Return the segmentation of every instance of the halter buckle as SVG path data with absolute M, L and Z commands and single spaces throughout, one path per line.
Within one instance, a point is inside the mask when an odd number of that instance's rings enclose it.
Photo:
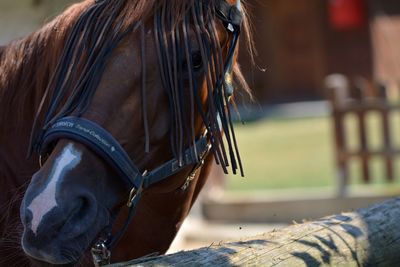
M 140 191 L 142 189 L 138 189 L 134 187 L 133 187 L 130 193 L 127 204 L 126 203 L 127 207 L 131 208 L 135 199 Z
M 108 249 L 106 244 L 106 240 L 102 239 L 101 239 L 92 247 L 91 252 L 92 256 L 95 267 L 99 267 L 110 264 L 111 254 L 110 250 Z
M 146 175 L 147 177 L 148 171 L 146 170 L 142 175 L 142 180 L 141 184 L 139 188 L 133 187 L 130 192 L 128 200 L 126 205 L 130 208 L 133 206 L 133 203 L 137 196 L 142 193 L 143 187 L 142 189 L 143 179 Z
M 235 31 L 234 27 L 232 23 L 228 23 L 227 28 L 227 30 L 233 33 Z
M 197 164 L 193 169 L 185 181 L 181 188 L 182 191 L 186 191 L 190 184 L 195 178 L 198 170 L 203 166 L 205 162 L 205 158 L 211 148 L 211 144 L 207 144 L 206 150 L 202 152 L 199 156 L 200 156 L 200 160 Z M 206 131 L 203 136 L 205 136 L 207 135 L 207 131 Z

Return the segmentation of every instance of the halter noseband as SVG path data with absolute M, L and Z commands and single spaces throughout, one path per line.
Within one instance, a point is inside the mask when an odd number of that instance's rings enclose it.
M 70 139 L 83 144 L 91 149 L 111 166 L 130 188 L 130 193 L 127 203 L 129 210 L 128 217 L 123 227 L 115 236 L 111 236 L 111 226 L 107 236 L 99 240 L 92 249 L 93 260 L 96 266 L 106 265 L 110 262 L 111 250 L 119 240 L 128 228 L 140 199 L 143 190 L 148 188 L 154 184 L 164 180 L 189 166 L 193 166 L 192 170 L 182 189 L 186 189 L 190 181 L 193 180 L 197 170 L 203 165 L 204 160 L 211 148 L 206 133 L 196 140 L 194 145 L 185 150 L 182 163 L 176 159 L 172 159 L 151 171 L 140 171 L 138 167 L 133 163 L 129 156 L 116 139 L 106 130 L 96 123 L 80 117 L 72 116 L 60 118 L 44 131 L 38 143 L 40 158 L 44 155 L 48 154 L 55 142 L 63 138 Z M 232 37 L 225 66 L 223 84 L 216 86 L 224 86 L 228 94 L 233 94 L 232 78 L 234 55 L 236 50 L 242 22 L 242 14 L 239 4 L 231 6 L 223 0 L 219 0 L 216 5 L 216 15 L 223 23 L 228 32 L 232 34 Z

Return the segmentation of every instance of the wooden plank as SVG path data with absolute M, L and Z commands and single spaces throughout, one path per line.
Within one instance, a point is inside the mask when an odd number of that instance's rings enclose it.
M 388 103 L 384 101 L 372 100 L 365 101 L 361 103 L 357 101 L 357 102 L 353 100 L 348 100 L 341 104 L 342 105 L 336 109 L 336 112 L 343 113 L 352 113 L 372 111 L 399 111 L 400 109 L 400 105 L 394 104 L 388 104 Z
M 347 158 L 342 156 L 347 152 L 347 143 L 345 131 L 344 122 L 345 113 L 339 112 L 343 104 L 348 99 L 349 93 L 349 85 L 348 80 L 345 76 L 338 74 L 333 74 L 328 76 L 325 80 L 325 84 L 327 91 L 328 97 L 330 101 L 332 106 L 332 110 L 331 115 L 333 119 L 334 139 L 335 144 L 336 176 L 338 183 L 338 193 L 340 196 L 344 196 L 346 192 L 346 187 L 349 182 L 349 171 Z
M 400 218 L 400 199 L 394 199 L 379 205 L 354 212 L 331 216 L 315 221 L 309 222 L 270 232 L 253 237 L 229 242 L 223 242 L 192 251 L 185 251 L 165 256 L 144 258 L 125 263 L 115 264 L 109 267 L 144 266 L 276 266 L 319 266 L 323 265 L 336 266 L 400 266 L 400 231 L 398 231 L 398 222 Z
M 364 112 L 359 112 L 357 113 L 358 117 L 358 122 L 359 130 L 358 128 L 359 138 L 360 144 L 359 144 L 361 152 L 362 151 L 369 151 L 368 148 L 367 136 L 366 117 L 366 113 Z M 369 168 L 369 163 L 370 157 L 368 153 L 364 153 L 361 157 L 361 165 L 363 177 L 363 180 L 368 184 L 371 180 Z
M 381 113 L 382 119 L 382 132 L 384 147 L 386 150 L 390 150 L 393 146 L 391 137 L 390 128 L 389 117 L 389 113 L 385 111 Z M 394 181 L 394 176 L 395 178 L 394 171 L 394 166 L 393 159 L 394 155 L 386 154 L 384 156 L 386 172 L 386 177 L 388 181 Z
M 337 164 L 336 172 L 336 176 L 338 180 L 339 195 L 343 196 L 345 193 L 345 189 L 349 181 L 349 171 L 348 162 L 346 158 L 342 156 L 347 150 L 347 143 L 344 126 L 344 122 L 342 114 L 334 113 L 333 115 L 334 129 L 336 156 L 336 166 Z
M 221 223 L 225 222 L 234 223 L 291 223 L 294 221 L 300 222 L 304 219 L 313 220 L 317 219 L 327 214 L 336 214 L 345 211 L 352 211 L 361 208 L 365 208 L 371 205 L 382 202 L 389 199 L 400 195 L 400 188 L 397 186 L 392 186 L 390 192 L 386 189 L 381 191 L 377 190 L 372 191 L 368 186 L 363 190 L 356 192 L 348 191 L 344 197 L 338 197 L 333 190 L 323 190 L 319 189 L 318 192 L 311 190 L 289 191 L 276 194 L 266 192 L 258 194 L 254 193 L 250 196 L 227 195 L 214 201 L 210 200 L 203 203 L 202 208 L 205 219 L 215 222 Z
M 340 156 L 347 160 L 352 159 L 350 158 L 369 157 L 393 157 L 400 154 L 400 149 L 396 148 L 384 148 L 380 149 L 360 150 L 347 150 Z

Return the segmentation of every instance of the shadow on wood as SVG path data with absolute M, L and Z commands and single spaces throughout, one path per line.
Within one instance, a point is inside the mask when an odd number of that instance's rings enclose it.
M 350 213 L 326 217 L 315 221 L 298 224 L 283 229 L 277 230 L 254 237 L 240 240 L 211 245 L 207 247 L 191 251 L 184 251 L 170 255 L 137 259 L 130 262 L 111 265 L 112 267 L 133 266 L 239 266 L 243 265 L 258 266 L 320 266 L 324 265 L 341 266 L 400 266 L 400 233 L 399 229 L 400 213 L 400 197 L 365 209 Z

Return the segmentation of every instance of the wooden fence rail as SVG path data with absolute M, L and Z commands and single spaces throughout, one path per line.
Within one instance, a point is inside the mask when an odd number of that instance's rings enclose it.
M 399 229 L 400 215 L 400 198 L 387 201 L 387 202 L 354 212 L 331 216 L 315 221 L 294 225 L 284 229 L 274 231 L 250 238 L 229 242 L 215 243 L 206 248 L 163 256 L 144 258 L 125 263 L 115 264 L 109 267 L 146 266 L 277 266 L 319 266 L 323 265 L 340 266 L 400 266 L 400 233 Z

